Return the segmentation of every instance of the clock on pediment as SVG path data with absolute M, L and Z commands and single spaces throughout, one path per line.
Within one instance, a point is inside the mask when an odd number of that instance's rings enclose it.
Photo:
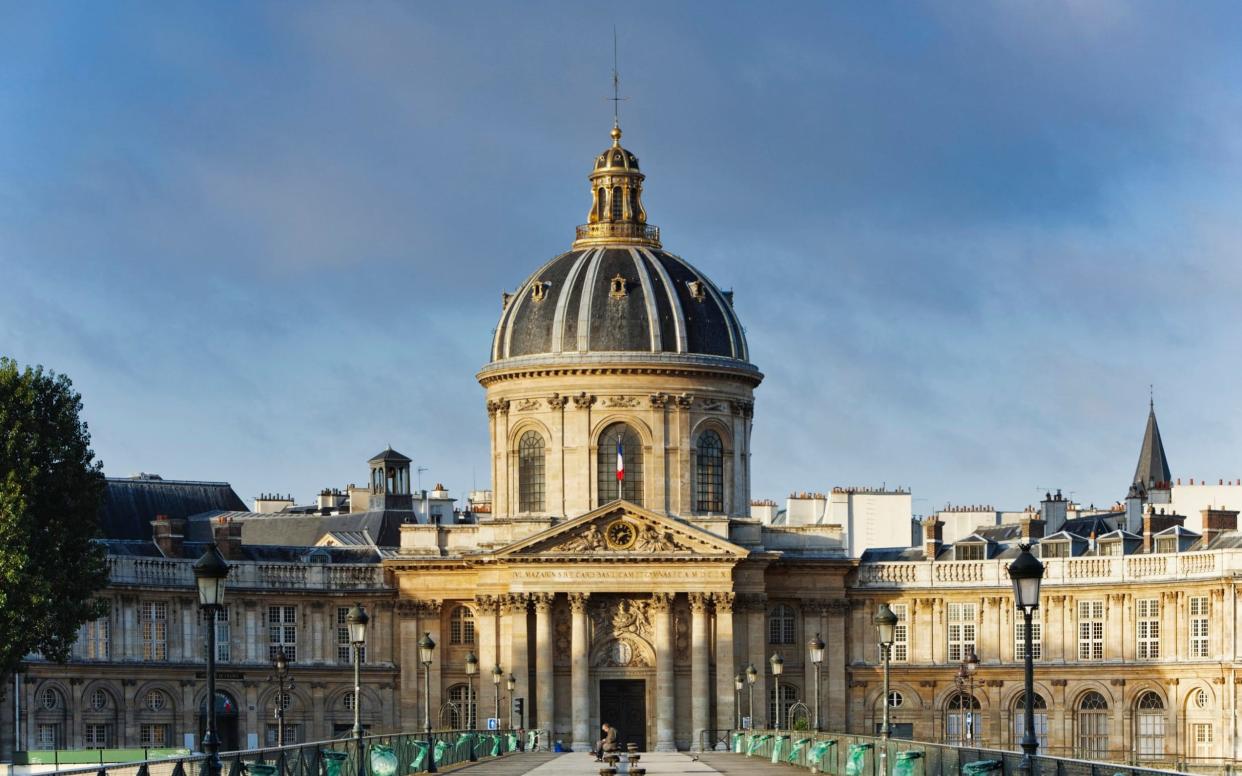
M 624 519 L 618 519 L 608 524 L 605 530 L 605 538 L 609 549 L 618 550 L 626 550 L 633 547 L 638 537 L 638 529 L 635 524 Z

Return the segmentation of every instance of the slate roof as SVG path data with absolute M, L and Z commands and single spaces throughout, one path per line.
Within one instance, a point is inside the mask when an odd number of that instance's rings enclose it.
M 382 553 L 375 547 L 305 547 L 258 545 L 244 545 L 239 549 L 244 559 L 259 562 L 278 562 L 305 563 L 311 553 L 327 553 L 332 563 L 349 564 L 374 563 L 380 560 Z M 109 556 L 153 558 L 165 558 L 153 541 L 117 540 L 103 540 Z M 181 557 L 188 559 L 200 557 L 207 547 L 206 543 L 201 541 L 187 541 L 183 544 Z
M 173 518 L 187 518 L 193 515 L 215 510 L 246 510 L 246 505 L 228 483 L 167 480 L 153 478 L 148 475 L 134 478 L 108 478 L 104 502 L 99 513 L 102 534 L 106 539 L 149 540 L 152 534 L 151 522 L 160 514 Z
M 242 527 L 242 542 L 247 545 L 262 545 L 313 548 L 321 538 L 330 533 L 364 532 L 374 539 L 374 544 L 383 547 L 398 547 L 400 543 L 400 525 L 405 522 L 412 522 L 415 515 L 410 511 L 385 510 L 331 515 L 310 515 L 285 513 L 219 512 L 202 515 L 192 521 L 187 529 L 187 538 L 205 542 L 210 535 L 209 519 L 216 518 L 240 523 Z
M 385 450 L 368 460 L 368 463 L 411 463 L 412 459 L 394 450 L 389 445 Z
M 1149 414 L 1134 478 L 1134 482 L 1146 489 L 1170 484 L 1172 478 L 1154 411 L 1154 403 L 1149 407 Z

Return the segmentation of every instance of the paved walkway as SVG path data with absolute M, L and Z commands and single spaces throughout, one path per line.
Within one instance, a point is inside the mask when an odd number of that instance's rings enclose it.
M 679 776 L 686 774 L 737 776 L 756 774 L 760 776 L 794 776 L 798 770 L 786 765 L 774 764 L 760 758 L 749 758 L 732 753 L 714 752 L 697 755 L 678 753 L 645 753 L 641 755 L 640 766 L 646 768 L 647 776 Z M 540 753 L 518 753 L 495 760 L 453 770 L 454 774 L 465 776 L 573 776 L 598 776 L 601 765 L 588 753 Z

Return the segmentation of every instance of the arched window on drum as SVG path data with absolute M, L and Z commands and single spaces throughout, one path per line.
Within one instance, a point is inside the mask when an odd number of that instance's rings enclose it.
M 625 423 L 614 423 L 605 428 L 598 438 L 597 505 L 601 506 L 621 498 L 641 506 L 643 502 L 643 452 L 641 439 L 635 430 Z
M 519 512 L 541 512 L 545 510 L 545 465 L 546 455 L 543 437 L 534 430 L 523 433 L 519 443 L 519 470 L 518 474 L 519 494 Z
M 702 513 L 721 513 L 724 509 L 723 491 L 724 487 L 723 476 L 724 464 L 723 443 L 718 433 L 713 430 L 708 430 L 700 434 L 696 448 L 696 511 Z

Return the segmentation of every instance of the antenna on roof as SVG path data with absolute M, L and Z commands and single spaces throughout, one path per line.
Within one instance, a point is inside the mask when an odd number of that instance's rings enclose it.
M 421 493 L 422 490 L 421 485 L 421 474 L 430 469 L 427 467 L 418 466 L 417 469 L 417 477 L 418 489 Z
M 614 97 L 610 99 L 614 102 L 614 128 L 619 128 L 619 103 L 624 100 L 629 99 L 620 97 L 619 90 L 618 51 L 616 26 L 614 24 L 614 58 L 613 77 Z

